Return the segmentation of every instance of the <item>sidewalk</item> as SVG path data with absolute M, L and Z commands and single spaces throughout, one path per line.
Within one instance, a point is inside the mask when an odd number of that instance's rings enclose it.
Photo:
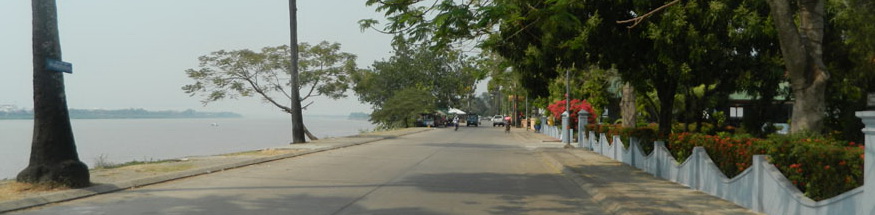
M 548 147 L 539 149 L 544 159 L 548 164 L 577 184 L 610 214 L 739 214 L 759 214 L 725 200 L 689 188 L 678 184 L 655 177 L 647 173 L 619 162 L 583 149 L 565 149 L 553 147 Z M 542 134 L 536 134 L 530 131 L 517 131 L 530 134 L 519 134 L 535 142 L 555 139 Z
M 0 213 L 82 198 L 132 188 L 232 169 L 267 162 L 300 156 L 378 141 L 431 130 L 431 128 L 409 128 L 396 130 L 370 133 L 354 136 L 317 140 L 302 144 L 287 145 L 278 147 L 253 151 L 211 156 L 182 158 L 158 163 L 145 164 L 109 169 L 91 170 L 91 176 L 92 186 L 80 189 L 53 190 L 38 192 L 29 192 L 13 196 L 0 196 Z M 0 188 L 13 183 L 9 181 L 0 182 Z

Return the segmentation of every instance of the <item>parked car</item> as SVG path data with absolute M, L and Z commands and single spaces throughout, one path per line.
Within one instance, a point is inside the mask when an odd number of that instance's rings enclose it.
M 480 123 L 479 122 L 479 116 L 475 115 L 469 115 L 467 118 L 466 125 L 467 126 L 465 127 L 472 126 L 478 127 Z
M 505 126 L 506 123 L 505 118 L 503 115 L 496 115 L 492 117 L 492 123 L 494 127 L 498 125 L 503 126 Z

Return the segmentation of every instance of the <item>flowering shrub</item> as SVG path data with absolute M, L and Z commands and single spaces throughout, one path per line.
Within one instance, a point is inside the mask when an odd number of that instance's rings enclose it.
M 715 136 L 693 133 L 679 133 L 672 134 L 667 145 L 672 155 L 681 162 L 687 159 L 695 146 L 702 146 L 721 171 L 728 177 L 733 177 L 750 167 L 753 154 L 763 154 L 768 155 L 770 163 L 774 164 L 800 191 L 813 200 L 823 200 L 840 194 L 862 185 L 863 179 L 863 146 L 852 142 L 848 143 L 840 141 L 806 137 L 802 135 L 791 136 L 775 135 L 765 140 L 742 135 L 733 136 L 719 135 Z
M 576 128 L 578 121 L 578 112 L 581 110 L 585 110 L 592 115 L 596 114 L 593 109 L 591 105 L 586 100 L 572 99 L 570 106 L 571 111 L 569 116 L 570 118 L 570 128 Z M 560 100 L 548 105 L 547 109 L 552 115 L 556 121 L 561 121 L 562 117 L 562 113 L 565 112 L 566 100 Z M 595 124 L 595 117 L 591 116 L 588 119 L 588 124 Z
M 678 133 L 670 136 L 667 147 L 673 156 L 681 162 L 686 160 L 691 154 L 694 147 L 699 146 L 703 147 L 717 166 L 726 176 L 732 178 L 751 166 L 754 144 L 767 144 L 765 140 L 744 136 L 731 137 L 723 135 L 719 135 L 715 136 L 696 133 Z
M 817 138 L 802 134 L 804 135 L 774 135 L 769 137 L 770 141 L 765 144 L 757 145 L 755 150 L 763 154 L 768 154 L 771 163 L 775 165 L 792 183 L 809 197 L 815 200 L 823 200 L 840 194 L 863 185 L 863 168 L 864 146 L 856 143 Z
M 754 138 L 748 135 L 730 135 L 724 132 L 717 135 L 708 135 L 697 133 L 672 133 L 666 145 L 672 155 L 680 162 L 684 161 L 691 155 L 693 147 L 702 146 L 717 166 L 726 176 L 731 178 L 736 176 L 751 166 L 753 154 L 761 154 L 768 155 L 769 162 L 773 164 L 801 191 L 808 197 L 816 201 L 830 198 L 861 186 L 863 182 L 864 145 L 853 142 L 847 142 L 808 135 L 774 135 L 766 139 Z M 645 153 L 650 154 L 653 149 L 653 141 L 656 137 L 655 127 L 648 127 L 628 129 L 615 125 L 588 124 L 586 130 L 595 132 L 597 138 L 605 134 L 610 144 L 614 135 L 619 135 L 624 143 L 628 144 L 630 136 L 640 138 L 640 144 Z

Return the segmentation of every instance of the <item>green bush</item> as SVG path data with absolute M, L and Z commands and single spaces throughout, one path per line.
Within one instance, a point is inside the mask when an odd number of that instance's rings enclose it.
M 592 124 L 586 126 L 588 131 L 595 131 L 596 138 L 600 138 L 601 135 L 606 135 L 606 139 L 608 140 L 609 144 L 613 144 L 613 136 L 619 135 L 625 149 L 628 149 L 630 142 L 630 137 L 635 137 L 639 140 L 639 144 L 642 150 L 646 154 L 650 154 L 654 148 L 653 142 L 657 139 L 657 134 L 655 125 L 646 125 L 646 127 L 630 128 L 625 128 L 620 125 L 612 124 Z
M 730 127 L 719 131 L 716 135 L 683 132 L 671 134 L 666 145 L 672 155 L 680 162 L 684 162 L 691 154 L 694 147 L 702 146 L 720 170 L 728 177 L 735 177 L 752 165 L 752 155 L 757 154 L 768 155 L 769 162 L 773 164 L 800 190 L 808 197 L 814 200 L 827 199 L 861 186 L 863 181 L 864 146 L 858 143 L 841 141 L 809 134 L 785 135 L 773 135 L 766 139 L 759 139 Z M 639 137 L 642 150 L 649 155 L 653 150 L 653 142 L 657 137 L 656 126 L 626 129 L 616 125 L 605 125 L 589 124 L 586 129 L 595 132 L 596 136 L 605 135 L 610 144 L 614 135 L 619 135 L 626 148 L 630 137 Z
M 685 161 L 691 154 L 694 147 L 699 146 L 703 147 L 717 166 L 726 176 L 731 178 L 736 176 L 743 171 L 751 166 L 754 144 L 764 144 L 765 140 L 754 138 L 747 136 L 740 136 L 732 137 L 726 134 L 720 135 L 707 135 L 696 133 L 678 133 L 671 135 L 667 147 L 672 155 L 680 162 Z
M 809 197 L 815 200 L 823 200 L 840 194 L 861 186 L 863 182 L 863 168 L 864 146 L 853 142 L 838 141 L 833 139 L 826 139 L 811 135 L 803 134 L 799 135 L 773 135 L 769 137 L 769 144 L 758 145 L 756 150 L 764 154 L 768 154 L 770 163 L 774 164 L 792 183 Z
M 814 200 L 823 200 L 843 193 L 862 185 L 863 181 L 863 146 L 853 142 L 845 142 L 808 135 L 773 135 L 766 139 L 753 138 L 749 135 L 731 135 L 724 133 L 717 135 L 707 135 L 695 133 L 679 133 L 671 135 L 667 146 L 673 156 L 680 162 L 684 161 L 691 155 L 693 147 L 699 146 L 703 147 L 721 171 L 728 177 L 733 177 L 750 167 L 753 154 L 768 154 L 770 163 L 774 164 L 791 182 L 807 196 Z

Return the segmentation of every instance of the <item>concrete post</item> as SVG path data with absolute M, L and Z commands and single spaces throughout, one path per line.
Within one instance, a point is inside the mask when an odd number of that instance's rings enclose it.
M 540 133 L 546 134 L 549 135 L 549 133 L 547 131 L 548 128 L 547 117 L 542 117 L 544 116 L 540 117 L 540 122 L 541 126 Z
M 865 136 L 864 169 L 864 183 L 863 202 L 870 203 L 875 202 L 875 111 L 862 111 L 856 112 L 856 116 L 862 119 L 865 126 L 862 130 Z M 871 204 L 866 204 L 865 206 L 861 205 L 861 207 L 868 207 L 861 209 L 863 213 L 857 213 L 860 214 L 871 214 L 875 213 L 875 205 Z
M 752 166 L 751 166 L 754 179 L 752 186 L 751 199 L 751 204 L 749 208 L 757 212 L 764 212 L 764 208 L 763 197 L 764 196 L 763 185 L 765 175 L 763 165 L 766 161 L 766 155 L 754 155 L 753 158 Z
M 562 123 L 561 138 L 563 143 L 566 143 L 566 145 L 570 145 L 571 138 L 570 133 L 571 133 L 570 128 L 570 120 L 569 113 L 570 112 L 566 111 L 562 113 Z
M 581 148 L 585 148 L 591 150 L 592 150 L 592 146 L 588 144 L 588 140 L 585 138 L 586 134 L 586 126 L 588 123 L 588 118 L 590 114 L 586 111 L 582 110 L 578 112 L 578 139 L 579 147 Z

